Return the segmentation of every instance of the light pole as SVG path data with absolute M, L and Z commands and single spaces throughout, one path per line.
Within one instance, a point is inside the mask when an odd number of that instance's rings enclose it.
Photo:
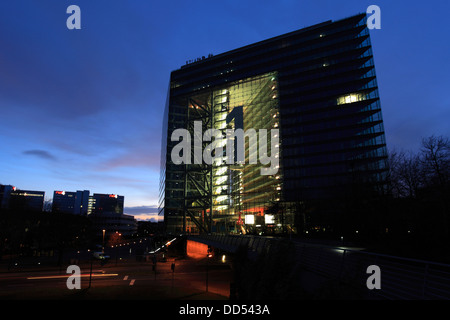
M 104 245 L 105 233 L 105 229 L 102 230 L 103 235 L 102 244 L 102 253 L 104 253 Z
M 175 265 L 175 261 L 171 264 L 172 276 L 172 289 L 173 291 L 174 283 L 174 277 Z
M 212 256 L 212 255 L 209 248 L 208 249 L 208 250 L 206 262 L 206 292 L 208 292 L 209 280 L 209 265 L 210 259 Z
M 116 231 L 117 236 L 116 247 L 116 264 L 117 266 L 118 254 L 118 249 L 121 237 L 121 233 L 118 233 L 118 231 Z
M 208 292 L 208 283 L 209 279 L 208 270 L 209 272 L 208 267 L 208 262 L 206 265 L 206 292 Z
M 89 287 L 87 288 L 91 288 L 92 274 L 92 272 L 93 258 L 91 255 L 90 260 L 90 268 L 89 283 Z

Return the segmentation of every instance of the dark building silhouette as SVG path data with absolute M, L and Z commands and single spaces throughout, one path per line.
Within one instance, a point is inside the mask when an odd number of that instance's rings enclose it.
M 137 231 L 137 222 L 134 217 L 123 213 L 124 207 L 124 197 L 116 194 L 101 194 L 95 193 L 89 197 L 89 201 L 88 218 L 92 221 L 94 230 L 96 230 L 96 234 L 99 236 L 103 234 L 103 229 L 106 236 L 110 235 L 113 233 L 117 232 L 125 236 L 129 236 L 135 234 Z
M 0 210 L 3 209 L 9 209 L 9 201 L 11 192 L 16 190 L 16 187 L 15 187 L 11 185 L 1 185 L 0 183 Z
M 56 213 L 67 213 L 86 216 L 88 211 L 89 197 L 89 190 L 85 190 L 83 191 L 78 191 L 74 192 L 66 191 L 54 191 L 52 205 L 52 211 Z
M 43 210 L 45 193 L 44 191 L 22 190 L 16 189 L 10 192 L 9 203 L 8 207 L 10 211 L 15 211 L 42 212 Z
M 89 197 L 89 203 L 88 214 L 97 214 L 110 213 L 123 214 L 124 202 L 124 197 L 116 194 L 101 194 L 95 193 Z

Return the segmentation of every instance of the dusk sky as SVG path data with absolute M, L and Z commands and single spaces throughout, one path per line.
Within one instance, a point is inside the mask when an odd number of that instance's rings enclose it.
M 163 113 L 171 71 L 198 57 L 221 53 L 328 20 L 339 20 L 365 11 L 372 3 L 381 7 L 381 30 L 370 30 L 388 149 L 418 150 L 422 138 L 435 134 L 450 136 L 450 18 L 450 2 L 446 1 L 314 0 L 305 1 L 271 0 L 234 1 L 72 0 L 15 0 L 0 2 L 0 184 L 13 184 L 16 188 L 46 191 L 46 199 L 51 199 L 55 190 L 88 190 L 92 193 L 113 193 L 125 196 L 125 212 L 139 219 L 150 218 L 156 212 L 159 184 L 161 136 Z M 81 8 L 81 30 L 68 30 L 66 8 L 73 3 Z

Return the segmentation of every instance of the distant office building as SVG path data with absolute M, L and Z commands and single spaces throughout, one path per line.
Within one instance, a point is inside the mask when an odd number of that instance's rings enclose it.
M 38 211 L 42 212 L 43 211 L 45 192 L 43 191 L 21 190 L 15 188 L 15 190 L 12 190 L 10 193 L 8 208 L 13 211 L 34 211 L 38 212 Z
M 89 197 L 88 204 L 88 215 L 93 214 L 114 213 L 119 214 L 123 214 L 124 204 L 124 197 L 116 194 L 101 194 L 95 193 Z
M 116 194 L 99 194 L 95 193 L 89 197 L 88 212 L 88 216 L 93 223 L 93 226 L 98 236 L 105 230 L 106 235 L 116 232 L 118 232 L 125 236 L 129 236 L 137 232 L 137 223 L 133 216 L 127 215 L 123 213 L 124 207 L 124 197 Z
M 73 213 L 74 209 L 75 202 L 76 192 L 64 191 L 54 191 L 52 205 L 52 212 L 57 213 Z
M 76 194 L 75 204 L 74 211 L 75 214 L 83 215 L 87 215 L 88 210 L 89 196 L 89 190 L 84 190 L 82 191 L 77 191 Z
M 130 236 L 134 235 L 137 231 L 137 222 L 133 216 L 124 214 L 120 214 L 111 212 L 104 212 L 100 214 L 98 213 L 94 213 L 88 216 L 93 223 L 93 227 L 96 232 L 97 237 L 103 235 L 103 230 L 105 230 L 105 236 L 107 237 L 111 234 L 117 232 L 124 236 Z
M 74 192 L 66 191 L 54 191 L 52 207 L 52 211 L 56 213 L 66 213 L 80 215 L 87 215 L 88 210 L 89 196 L 89 190 L 82 191 L 78 191 Z
M 163 128 L 159 214 L 163 216 L 168 232 L 258 232 L 258 226 L 294 231 L 296 226 L 303 222 L 298 210 L 306 203 L 337 204 L 359 183 L 376 190 L 384 186 L 387 170 L 387 155 L 382 115 L 369 32 L 365 13 L 340 20 L 325 22 L 204 59 L 197 60 L 171 72 L 169 89 L 165 110 Z M 261 149 L 261 134 L 258 142 L 244 136 L 245 164 L 229 161 L 229 151 L 224 148 L 223 159 L 207 164 L 203 153 L 214 138 L 202 139 L 209 128 L 226 138 L 227 130 L 254 130 L 258 133 L 267 132 L 266 149 Z M 172 135 L 179 128 L 190 134 L 182 141 L 193 147 L 182 150 L 185 161 L 176 163 L 172 158 L 173 152 L 184 137 L 177 133 L 173 140 Z M 261 174 L 269 165 L 261 160 L 261 155 L 268 156 L 277 150 L 275 174 Z M 199 153 L 194 143 L 199 140 Z M 329 210 L 337 210 L 336 205 Z
M 0 185 L 0 209 L 8 209 L 9 207 L 9 201 L 11 193 L 11 192 L 16 190 L 16 187 L 15 187 L 11 185 Z
M 43 211 L 44 206 L 44 202 L 45 192 L 43 191 L 22 190 L 18 189 L 14 186 L 10 185 L 0 185 L 0 207 L 2 210 L 21 211 Z

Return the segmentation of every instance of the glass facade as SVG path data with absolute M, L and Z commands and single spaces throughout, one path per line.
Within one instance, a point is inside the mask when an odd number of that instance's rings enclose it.
M 172 72 L 165 111 L 161 159 L 160 208 L 168 232 L 258 232 L 262 228 L 275 232 L 280 229 L 296 232 L 295 227 L 299 203 L 342 197 L 355 182 L 369 184 L 376 190 L 383 188 L 387 167 L 386 145 L 372 51 L 365 13 L 334 22 L 329 21 L 192 63 Z M 245 141 L 245 164 L 227 163 L 226 157 L 210 165 L 197 161 L 202 155 L 193 147 L 189 149 L 191 163 L 177 164 L 172 161 L 172 152 L 180 140 L 172 141 L 172 132 L 183 127 L 188 131 L 192 142 L 200 138 L 195 131 L 196 125 L 204 131 L 217 128 L 226 137 L 225 130 L 243 127 L 245 133 L 255 130 L 258 139 L 252 141 L 250 133 Z M 264 175 L 260 169 L 268 167 L 261 162 L 259 146 L 262 130 L 267 130 L 267 155 L 272 154 L 275 139 L 277 151 L 276 173 Z M 202 151 L 211 143 L 202 141 Z M 252 162 L 254 154 L 258 155 L 256 163 Z M 243 119 L 241 124 L 237 123 L 240 114 Z
M 275 201 L 280 198 L 281 186 L 281 179 L 276 179 L 271 175 L 260 174 L 271 164 L 263 159 L 258 146 L 266 146 L 266 155 L 276 161 L 275 168 L 279 169 L 278 153 L 272 152 L 272 129 L 276 129 L 279 125 L 277 78 L 276 73 L 269 73 L 235 81 L 229 84 L 212 88 L 198 93 L 182 95 L 173 100 L 171 105 L 174 109 L 169 126 L 173 129 L 186 128 L 189 133 L 191 142 L 196 139 L 202 140 L 200 153 L 192 148 L 188 163 L 174 165 L 171 152 L 179 141 L 170 141 L 170 146 L 165 153 L 168 161 L 164 164 L 166 175 L 163 183 L 165 194 L 170 194 L 165 199 L 165 208 L 171 208 L 180 226 L 194 232 L 208 230 L 226 232 L 235 231 L 236 227 L 243 228 L 244 224 L 238 222 L 243 220 L 245 215 L 262 215 L 268 199 Z M 204 151 L 208 150 L 209 140 L 204 142 L 204 133 L 209 129 L 216 129 L 223 138 L 217 145 L 222 148 L 222 154 L 215 156 L 215 161 L 208 165 L 204 159 Z M 242 146 L 242 157 L 238 157 L 238 146 Z M 234 143 L 227 149 L 227 138 Z M 183 222 L 181 221 L 179 212 L 182 207 Z M 262 129 L 266 135 L 260 135 Z M 243 133 L 236 133 L 239 128 Z M 201 130 L 196 131 L 195 126 Z M 278 142 L 277 148 L 281 148 Z

